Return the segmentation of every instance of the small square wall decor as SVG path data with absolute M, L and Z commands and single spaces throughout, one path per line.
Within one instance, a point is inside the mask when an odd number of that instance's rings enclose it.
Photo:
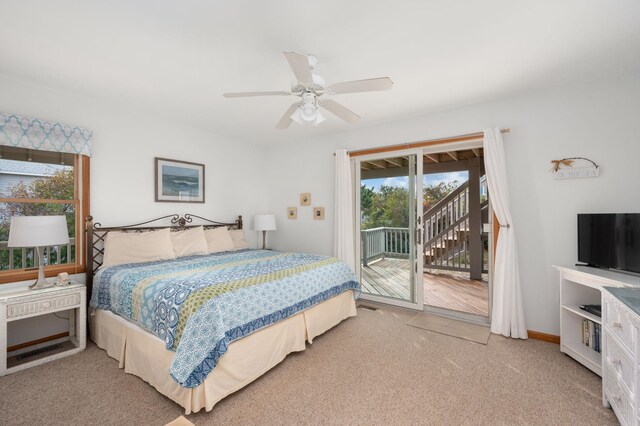
M 288 219 L 297 219 L 297 208 L 295 207 L 290 207 L 289 206 L 287 215 Z
M 325 215 L 325 211 L 324 207 L 314 207 L 313 210 L 313 216 L 314 220 L 324 220 Z
M 311 194 L 309 193 L 301 193 L 300 196 L 300 205 L 304 206 L 308 206 L 311 205 Z

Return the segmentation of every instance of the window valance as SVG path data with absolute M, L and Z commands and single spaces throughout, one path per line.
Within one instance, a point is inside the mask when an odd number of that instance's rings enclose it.
M 92 153 L 92 132 L 83 128 L 57 123 L 10 114 L 0 112 L 0 145 L 24 148 L 29 149 L 60 152 L 85 155 L 90 157 Z

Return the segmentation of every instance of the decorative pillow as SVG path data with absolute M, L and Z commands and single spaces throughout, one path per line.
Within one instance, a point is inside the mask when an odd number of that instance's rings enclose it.
M 249 246 L 245 238 L 244 232 L 241 228 L 240 230 L 230 230 L 229 232 L 231 236 L 234 246 L 235 250 L 249 248 Z
M 103 266 L 110 266 L 122 264 L 144 262 L 171 259 L 175 258 L 169 227 L 163 230 L 143 232 L 109 232 L 105 238 L 104 247 Z
M 227 251 L 231 251 L 235 250 L 234 244 L 228 229 L 224 227 L 220 227 L 209 230 L 204 231 L 207 242 L 208 248 L 208 253 L 213 253 Z
M 201 226 L 194 228 L 170 233 L 174 253 L 176 257 L 196 255 L 208 254 L 208 246 L 203 227 Z

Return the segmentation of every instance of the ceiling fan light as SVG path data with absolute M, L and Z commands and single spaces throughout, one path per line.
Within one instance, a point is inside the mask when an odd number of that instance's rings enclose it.
M 314 124 L 314 126 L 316 126 L 326 120 L 320 109 L 319 108 L 316 112 L 316 118 Z
M 300 125 L 304 125 L 306 123 L 302 120 L 301 115 L 300 108 L 298 107 L 290 117 L 293 121 Z
M 308 122 L 313 122 L 316 118 L 316 110 L 317 112 L 315 105 L 312 103 L 306 103 L 306 102 L 301 105 L 300 110 L 301 114 L 300 117 L 304 120 Z

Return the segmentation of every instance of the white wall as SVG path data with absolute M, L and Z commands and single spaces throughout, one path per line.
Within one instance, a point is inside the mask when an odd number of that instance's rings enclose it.
M 271 236 L 271 244 L 275 249 L 331 254 L 332 249 L 333 201 L 333 153 L 336 148 L 356 149 L 403 143 L 471 133 L 493 126 L 511 127 L 511 134 L 505 136 L 511 199 L 521 265 L 524 302 L 528 329 L 559 335 L 558 284 L 552 264 L 572 264 L 576 262 L 576 214 L 580 212 L 640 212 L 640 119 L 640 74 L 524 94 L 491 102 L 379 124 L 319 138 L 278 145 L 269 151 L 269 210 L 278 215 L 278 230 Z M 555 181 L 550 172 L 550 160 L 573 156 L 588 157 L 600 164 L 602 172 L 599 178 Z M 312 221 L 310 207 L 299 207 L 298 197 L 300 192 L 312 192 L 312 205 L 326 207 L 326 221 Z M 288 206 L 298 206 L 298 220 L 288 220 L 285 213 Z
M 190 213 L 221 220 L 232 220 L 241 213 L 249 230 L 249 218 L 255 213 L 270 210 L 278 215 L 278 231 L 269 234 L 269 245 L 278 249 L 331 254 L 333 214 L 333 151 L 340 147 L 355 149 L 409 142 L 475 132 L 489 126 L 511 127 L 512 131 L 505 139 L 513 209 L 523 281 L 523 294 L 529 330 L 559 334 L 556 276 L 551 264 L 573 264 L 576 260 L 575 213 L 601 211 L 640 212 L 640 197 L 636 186 L 640 179 L 640 119 L 640 74 L 626 77 L 520 95 L 496 101 L 379 124 L 329 136 L 260 148 L 165 119 L 129 110 L 121 105 L 115 105 L 37 86 L 0 75 L 0 110 L 83 126 L 94 131 L 94 156 L 92 160 L 91 213 L 104 224 L 121 224 L 171 213 Z M 206 163 L 206 203 L 202 205 L 155 203 L 153 199 L 153 160 L 157 156 Z M 549 161 L 568 156 L 587 156 L 602 165 L 602 177 L 592 179 L 555 181 L 549 171 Z M 299 206 L 300 192 L 312 192 L 312 206 L 326 207 L 326 221 L 313 221 L 310 207 Z M 21 336 L 13 344 L 60 332 L 46 328 L 30 329 L 12 334 Z M 287 220 L 287 206 L 298 206 L 298 221 Z M 255 232 L 247 232 L 250 241 L 255 244 Z
M 260 174 L 263 150 L 240 141 L 202 131 L 190 125 L 173 122 L 169 119 L 148 115 L 128 109 L 125 105 L 115 105 L 92 99 L 35 85 L 13 78 L 0 75 L 0 111 L 71 124 L 87 128 L 93 131 L 94 152 L 91 161 L 91 215 L 104 225 L 124 225 L 175 213 L 190 213 L 220 221 L 232 221 L 243 214 L 247 238 L 251 245 L 256 245 L 256 233 L 248 230 L 250 217 L 264 208 L 266 200 L 264 177 Z M 205 204 L 154 203 L 154 156 L 205 164 Z M 17 323 L 10 332 L 10 345 L 61 332 L 65 325 L 64 321 L 56 320 L 39 329 Z M 0 290 L 8 288 L 0 285 Z

